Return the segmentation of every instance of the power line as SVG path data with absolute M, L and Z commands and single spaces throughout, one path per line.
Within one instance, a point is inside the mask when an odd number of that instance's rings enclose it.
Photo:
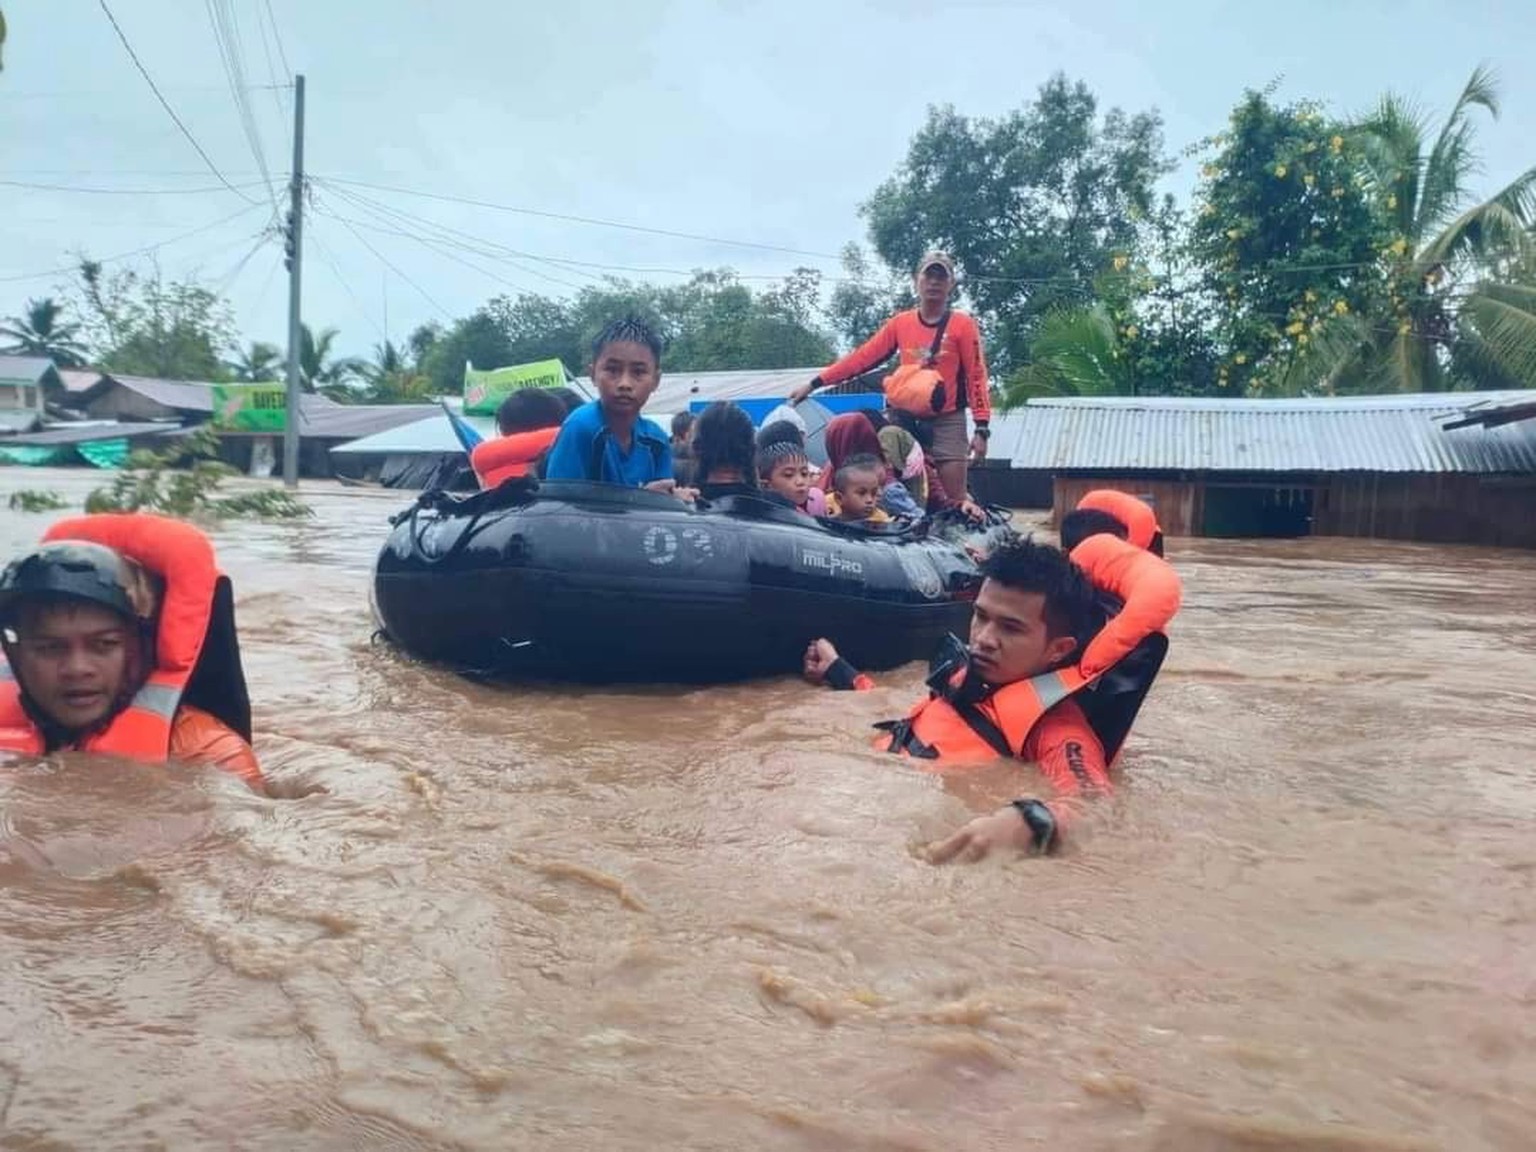
M 359 315 L 376 332 L 381 342 L 388 342 L 388 337 L 367 311 L 356 293 L 342 274 L 337 262 L 319 236 L 317 230 L 312 230 L 308 237 L 315 245 L 318 253 L 337 281 L 351 299 Z
M 101 259 L 100 263 L 113 263 L 154 252 L 232 222 L 264 206 L 257 202 L 252 203 L 230 215 L 208 223 L 166 240 Z M 72 265 L 40 272 L 0 277 L 0 283 L 18 282 L 71 274 L 76 271 L 76 266 Z
M 494 259 L 499 258 L 528 274 L 564 287 L 580 290 L 583 286 L 547 274 L 521 264 L 514 256 L 538 261 L 542 258 L 488 242 L 436 223 L 401 212 L 340 188 L 332 187 L 334 193 L 373 216 L 389 223 L 403 222 L 402 227 L 408 227 L 412 223 L 436 231 L 439 242 Z M 363 224 L 374 230 L 415 240 L 419 243 L 425 243 L 422 237 L 410 231 L 400 231 Z M 509 254 L 499 257 L 487 247 Z M 453 240 L 453 236 L 463 237 L 471 243 Z M 589 273 L 581 273 L 596 279 Z
M 286 123 L 287 113 L 279 92 L 280 86 L 272 57 L 272 48 L 268 32 L 268 22 L 263 21 L 258 14 L 257 22 L 260 35 L 263 55 L 266 63 L 268 77 L 272 82 L 271 86 L 273 102 L 277 110 L 279 123 Z M 269 22 L 271 18 L 271 9 L 268 3 L 266 10 Z M 271 29 L 275 36 L 276 30 L 275 23 L 271 23 Z
M 214 295 L 224 297 L 233 286 L 245 268 L 270 238 L 270 230 L 264 229 L 254 236 L 253 244 L 224 277 L 219 280 L 213 289 Z
M 499 285 L 520 293 L 530 293 L 534 291 L 527 283 L 516 283 L 507 279 L 502 276 L 458 255 L 452 248 L 421 237 L 408 236 L 433 252 L 481 275 Z M 346 224 L 350 223 L 365 227 L 361 222 L 351 222 L 337 214 L 326 210 L 324 215 L 341 223 Z M 393 235 L 407 236 L 406 233 L 374 227 L 374 231 L 386 232 Z
M 271 0 L 265 0 L 265 9 L 284 74 L 288 80 L 288 86 L 292 87 L 293 74 L 288 62 L 284 48 L 278 25 L 272 11 Z
M 90 186 L 81 186 L 8 180 L 0 180 L 0 187 L 12 187 L 21 189 L 96 195 L 134 195 L 138 196 L 187 195 L 221 193 L 227 190 L 239 191 L 264 186 L 262 181 L 254 181 L 236 185 L 208 186 L 193 188 L 110 188 Z M 257 205 L 257 201 L 247 199 L 248 204 Z
M 205 0 L 205 4 L 231 94 L 248 144 L 266 183 L 275 219 L 281 214 L 259 131 L 245 88 L 243 46 L 234 14 L 227 0 Z
M 720 245 L 756 249 L 840 261 L 840 256 L 824 253 L 750 241 L 745 241 L 657 228 L 595 218 L 551 212 L 393 186 L 329 177 L 329 183 L 394 193 L 488 209 L 607 228 L 685 239 Z
M 257 203 L 248 197 L 226 179 L 168 102 L 139 58 L 111 10 L 106 0 L 98 0 L 99 5 L 109 20 L 134 64 L 164 109 L 210 170 L 229 191 L 233 192 L 248 204 Z
M 364 247 L 419 294 L 446 319 L 451 321 L 455 318 L 429 294 L 383 255 L 347 221 L 341 220 L 343 224 Z

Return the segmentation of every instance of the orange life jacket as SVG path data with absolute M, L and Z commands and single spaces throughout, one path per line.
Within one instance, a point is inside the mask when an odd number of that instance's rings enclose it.
M 1164 632 L 1182 603 L 1182 583 L 1176 571 L 1166 561 L 1136 545 L 1103 532 L 1082 541 L 1070 554 L 1070 560 L 1085 572 L 1095 589 L 1116 599 L 1121 607 L 1081 652 L 1078 663 L 1087 675 L 1098 676 L 1118 664 L 1148 637 Z
M 1029 734 L 1047 711 L 1089 682 L 1075 665 L 1000 687 L 975 704 L 962 707 L 935 693 L 913 707 L 903 720 L 876 725 L 887 733 L 876 739 L 876 748 L 928 760 L 977 763 L 1002 757 L 1020 757 Z M 964 672 L 960 672 L 953 682 L 957 687 Z
M 163 762 L 168 758 L 174 719 L 207 637 L 219 576 L 211 543 L 199 530 L 184 522 L 145 513 L 89 515 L 57 522 L 44 534 L 44 541 L 81 540 L 97 543 L 124 554 L 164 580 L 165 587 L 156 639 L 156 667 L 125 709 L 104 728 L 81 743 L 80 750 L 151 762 Z M 20 688 L 8 663 L 0 659 L 0 749 L 37 755 L 45 751 L 43 735 L 22 707 Z
M 1134 682 L 1115 686 L 1113 706 L 1091 707 L 1091 692 L 1080 697 L 1086 717 L 1103 744 L 1107 761 L 1115 757 L 1167 651 L 1162 631 L 1180 607 L 1181 581 L 1167 562 L 1110 534 L 1099 534 L 1083 541 L 1070 556 L 1097 589 L 1119 601 L 1119 608 L 1087 646 L 1073 665 L 1000 687 L 975 704 L 961 707 L 936 694 L 918 703 L 904 720 L 882 725 L 889 734 L 876 741 L 888 751 L 943 761 L 985 761 L 1002 756 L 1019 757 L 1031 732 L 1051 707 L 1095 684 L 1133 654 L 1148 650 L 1136 663 Z
M 506 435 L 477 444 L 470 454 L 470 462 L 483 489 L 492 489 L 508 479 L 526 476 L 542 454 L 552 446 L 560 431 L 559 425 Z
M 1130 543 L 1140 548 L 1161 552 L 1153 545 L 1163 534 L 1152 507 L 1126 492 L 1112 489 L 1098 489 L 1086 493 L 1077 504 L 1077 509 L 1093 509 L 1109 514 L 1126 526 Z

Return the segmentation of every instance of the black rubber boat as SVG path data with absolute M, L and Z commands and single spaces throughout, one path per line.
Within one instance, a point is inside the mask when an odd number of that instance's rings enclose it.
M 877 670 L 928 657 L 948 632 L 964 635 L 981 576 L 962 548 L 940 540 L 815 521 L 756 496 L 728 496 L 694 509 L 667 495 L 587 483 L 547 482 L 536 488 L 511 485 L 465 497 L 431 492 L 399 516 L 374 566 L 373 610 L 385 635 L 408 653 L 476 675 L 607 681 L 713 682 L 797 671 L 809 640 L 828 635 L 855 665 Z

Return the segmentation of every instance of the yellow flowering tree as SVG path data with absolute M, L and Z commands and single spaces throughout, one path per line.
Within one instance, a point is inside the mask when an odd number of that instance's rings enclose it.
M 1189 245 L 1207 296 L 1215 303 L 1213 339 L 1219 355 L 1215 390 L 1225 394 L 1261 394 L 1302 390 L 1291 369 L 1297 360 L 1308 354 L 1326 318 L 1367 310 L 1380 285 L 1380 250 L 1386 238 L 1385 223 L 1361 174 L 1362 152 L 1358 134 L 1311 102 L 1277 106 L 1269 92 L 1249 92 L 1231 115 L 1227 130 L 1205 143 L 1211 152 L 1202 169 Z

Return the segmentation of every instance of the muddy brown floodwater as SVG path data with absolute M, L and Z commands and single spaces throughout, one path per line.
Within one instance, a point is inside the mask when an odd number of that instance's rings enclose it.
M 1067 857 L 934 869 L 916 848 L 1017 787 L 1003 773 L 959 791 L 864 749 L 868 722 L 908 706 L 922 674 L 908 667 L 859 697 L 811 691 L 792 679 L 702 690 L 490 689 L 414 663 L 372 641 L 366 606 L 371 559 L 402 496 L 315 486 L 313 524 L 225 526 L 215 537 L 235 584 L 262 761 L 286 799 L 259 799 L 221 776 L 75 762 L 11 767 L 0 776 L 0 1148 L 501 1149 L 1142 1149 L 1154 1152 L 1536 1148 L 1536 555 L 1365 542 L 1171 542 L 1187 591 L 1170 658 L 1123 763 L 1123 791 L 1095 834 Z M 79 497 L 87 476 L 5 470 L 0 493 L 48 482 Z M 49 517 L 3 513 L 4 554 L 35 540 Z

